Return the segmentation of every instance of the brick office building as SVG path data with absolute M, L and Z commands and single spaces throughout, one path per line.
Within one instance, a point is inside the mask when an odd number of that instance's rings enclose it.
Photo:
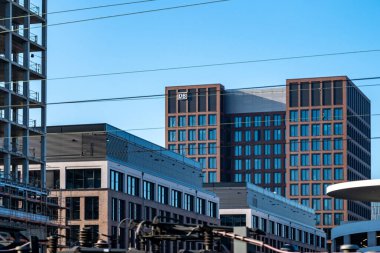
M 250 182 L 285 196 L 315 209 L 317 224 L 329 234 L 332 227 L 339 225 L 342 220 L 359 220 L 370 219 L 370 203 L 338 200 L 333 200 L 324 194 L 327 186 L 336 182 L 350 181 L 371 178 L 370 150 L 370 100 L 346 77 L 336 77 L 295 79 L 287 80 L 287 88 L 225 90 L 222 85 L 198 85 L 166 87 L 166 147 L 198 160 L 204 165 L 204 182 Z M 206 135 L 203 129 L 216 129 L 216 135 Z M 210 123 L 203 119 L 215 114 L 216 119 Z M 210 149 L 209 143 L 216 143 L 216 150 Z M 212 163 L 214 156 L 217 163 Z

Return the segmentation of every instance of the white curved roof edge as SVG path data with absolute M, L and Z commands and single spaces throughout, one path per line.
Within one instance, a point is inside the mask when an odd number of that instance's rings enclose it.
M 349 182 L 339 183 L 328 186 L 326 190 L 327 195 L 332 196 L 334 195 L 334 193 L 344 194 L 345 191 L 354 190 L 356 189 L 354 188 L 360 188 L 360 190 L 362 190 L 366 188 L 378 187 L 380 191 L 380 179 L 373 179 L 371 180 L 350 181 Z M 346 194 L 346 198 L 350 199 L 350 194 Z M 380 195 L 379 197 L 379 202 L 380 200 Z

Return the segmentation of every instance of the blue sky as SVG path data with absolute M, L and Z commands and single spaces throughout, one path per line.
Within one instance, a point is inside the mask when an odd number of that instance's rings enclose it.
M 380 2 L 376 0 L 370 1 L 339 0 L 299 1 L 279 1 L 232 0 L 223 3 L 102 20 L 48 27 L 48 78 L 155 68 L 271 58 L 370 49 L 380 49 Z M 227 88 L 232 88 L 284 84 L 287 78 L 345 75 L 354 78 L 380 76 L 379 60 L 380 52 L 374 53 L 249 64 L 229 66 L 88 78 L 48 81 L 48 102 L 155 94 L 162 94 L 166 85 L 210 83 L 222 83 Z M 140 128 L 163 127 L 156 130 L 142 130 L 130 132 L 158 144 L 164 145 L 164 99 L 145 100 L 52 106 L 48 108 L 48 125 L 106 122 L 124 130 Z M 49 15 L 49 24 L 94 17 L 111 15 L 206 1 L 202 0 L 159 0 L 154 2 L 70 13 Z M 127 1 L 83 0 L 49 0 L 49 12 L 122 2 Z M 361 88 L 372 101 L 372 114 L 380 113 L 380 102 L 377 98 L 380 86 Z M 380 158 L 372 156 L 373 178 L 380 178 Z M 380 136 L 380 117 L 372 118 L 372 136 Z M 372 141 L 372 155 L 380 148 L 380 139 Z M 369 81 L 356 81 L 356 85 L 380 83 L 380 79 Z

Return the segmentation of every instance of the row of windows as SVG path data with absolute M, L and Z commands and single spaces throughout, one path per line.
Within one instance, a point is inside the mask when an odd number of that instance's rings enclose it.
M 308 181 L 313 180 L 311 181 L 328 180 L 333 180 L 333 171 L 334 173 L 334 180 L 343 180 L 344 178 L 343 172 L 343 168 L 335 168 L 334 170 L 330 168 L 324 168 L 323 170 L 321 169 L 300 169 L 302 170 L 295 169 L 291 169 L 290 172 L 290 181 Z
M 233 134 L 233 140 L 236 142 L 242 142 L 243 140 L 247 142 L 254 141 L 261 141 L 280 140 L 284 140 L 285 137 L 284 130 L 280 129 L 268 130 L 270 129 L 266 130 L 255 130 L 252 132 L 248 130 L 246 131 L 234 131 Z M 244 134 L 244 139 L 243 136 L 243 132 Z M 253 133 L 253 135 L 250 134 Z
M 168 131 L 168 141 L 171 142 L 179 140 L 177 141 L 185 141 L 190 140 L 188 141 L 193 141 L 200 140 L 198 141 L 212 140 L 216 140 L 217 134 L 217 133 L 216 129 L 202 129 L 196 130 L 192 129 L 190 130 L 184 130 L 174 131 L 172 130 Z
M 319 198 L 312 198 L 311 200 L 308 198 L 304 199 L 301 199 L 300 202 L 302 205 L 310 207 L 317 211 L 324 210 L 343 210 L 344 208 L 344 202 L 342 199 L 338 199 L 324 198 L 323 199 Z M 322 207 L 322 203 L 323 205 L 323 210 Z
M 179 126 L 177 127 L 195 126 L 199 126 L 216 125 L 217 119 L 215 114 L 209 114 L 208 116 L 206 115 L 198 115 L 198 118 L 196 115 L 182 116 L 177 116 L 179 117 L 173 116 L 169 116 L 168 119 L 168 126 L 170 127 L 174 127 Z M 208 121 L 205 120 L 209 119 L 208 120 Z
M 316 183 L 311 183 L 313 184 L 300 184 L 302 185 L 294 184 L 290 184 L 290 195 L 293 196 L 300 196 L 298 195 L 305 196 L 311 196 L 309 195 L 315 196 L 326 195 L 326 188 L 332 184 L 326 183 L 322 184 Z M 323 192 L 321 190 L 322 188 Z
M 279 173 L 275 172 L 277 173 L 253 173 L 253 178 L 251 178 L 252 174 L 250 173 L 242 174 L 237 172 L 234 176 L 235 182 L 243 182 L 243 176 L 245 176 L 245 182 L 251 182 L 258 185 L 267 184 L 280 184 L 284 183 L 283 173 Z M 281 190 L 278 192 L 277 193 L 281 193 Z
M 80 215 L 81 205 L 80 197 L 66 197 L 65 201 L 66 203 L 66 219 L 69 220 L 79 220 L 81 219 Z M 84 219 L 87 220 L 97 220 L 99 217 L 99 197 L 85 197 L 84 200 L 85 205 L 84 210 Z
M 207 155 L 205 154 L 214 155 L 217 153 L 217 148 L 216 143 L 201 143 L 197 144 L 193 143 L 189 143 L 191 144 L 179 144 L 178 147 L 174 144 L 169 144 L 168 147 L 170 151 L 176 152 L 182 155 Z
M 343 120 L 343 109 L 341 108 L 329 109 L 331 108 L 325 108 L 327 109 L 322 109 L 322 114 L 320 109 L 304 110 L 291 110 L 289 113 L 289 121 L 292 122 L 299 122 L 320 121 Z
M 307 151 L 311 150 L 314 151 L 320 151 L 321 149 L 326 151 L 333 150 L 342 150 L 343 148 L 343 139 L 341 138 L 336 138 L 332 139 L 328 138 L 323 138 L 325 139 L 312 139 L 311 141 L 307 139 L 295 140 L 291 140 L 290 143 L 290 152 Z
M 274 126 L 279 126 L 283 125 L 284 119 L 282 115 L 276 114 L 271 116 L 272 115 L 259 116 L 261 115 L 250 117 L 252 116 L 247 116 L 243 117 L 241 116 L 237 116 L 233 118 L 233 125 L 235 128 L 248 127 L 254 126 L 255 127 L 259 127 L 263 126 L 267 127 Z
M 283 147 L 285 146 L 282 144 L 267 144 L 263 145 L 261 144 L 258 144 L 254 145 L 247 145 L 241 146 L 243 145 L 238 145 L 234 147 L 234 156 L 251 156 L 252 154 L 256 156 L 267 155 L 271 155 L 272 153 L 275 155 L 280 155 L 285 153 Z M 273 151 L 272 149 L 273 146 Z M 252 151 L 253 148 L 253 153 Z
M 311 154 L 311 163 L 310 160 L 310 155 L 308 154 L 294 155 L 290 155 L 290 166 L 294 167 L 303 166 L 317 166 L 324 165 L 322 166 L 339 165 L 343 165 L 343 154 L 341 153 L 336 153 L 332 154 L 328 153 L 323 153 L 325 154 Z M 332 158 L 334 158 L 334 160 L 332 163 Z M 322 161 L 321 163 L 321 159 L 322 157 Z
M 174 189 L 147 181 L 143 179 L 142 186 L 143 193 L 141 195 L 140 191 L 140 187 L 141 181 L 139 178 L 127 175 L 127 194 L 144 198 L 145 199 L 158 202 L 162 204 L 170 205 L 175 207 L 184 209 L 188 211 L 196 212 L 200 214 L 206 214 L 206 200 Z M 123 191 L 123 188 L 119 186 L 120 182 L 121 181 L 117 181 L 111 176 L 110 180 L 111 189 L 116 189 L 119 191 Z M 111 175 L 116 175 L 121 172 L 111 171 Z M 208 201 L 209 207 L 215 203 Z M 119 177 L 123 178 L 124 176 L 122 172 Z
M 258 228 L 262 230 L 266 233 L 268 233 L 282 237 L 294 241 L 298 241 L 307 244 L 314 245 L 318 247 L 324 247 L 325 242 L 325 238 L 322 238 L 314 234 L 283 224 L 276 222 L 254 215 L 252 217 L 252 228 Z
M 312 124 L 311 126 L 307 124 L 303 125 L 290 125 L 290 135 L 291 137 L 304 136 L 302 137 L 309 136 L 321 136 L 321 124 Z M 327 123 L 326 124 L 322 124 L 322 135 L 325 136 L 329 136 L 333 134 L 336 135 L 343 135 L 343 127 L 342 123 L 337 123 L 333 124 Z M 332 125 L 333 127 L 334 132 L 332 132 Z M 310 130 L 311 128 L 311 132 L 310 134 Z
M 263 169 L 267 170 L 272 169 L 278 170 L 276 169 L 281 169 L 283 168 L 284 158 L 267 158 L 263 159 L 257 158 L 255 159 L 243 159 L 245 160 L 239 159 L 234 159 L 232 165 L 235 171 L 236 170 L 242 170 L 244 164 L 244 169 L 247 170 L 252 170 L 250 169 L 259 170 Z

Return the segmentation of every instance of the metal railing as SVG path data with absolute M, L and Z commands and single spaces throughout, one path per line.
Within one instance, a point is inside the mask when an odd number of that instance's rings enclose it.
M 34 61 L 30 61 L 30 69 L 38 73 L 42 73 L 41 70 L 41 64 L 33 62 Z
M 34 34 L 35 33 L 30 32 L 30 37 L 29 35 L 30 40 L 38 44 L 38 35 Z
M 29 93 L 29 99 L 39 102 L 40 102 L 40 99 L 39 92 L 34 91 L 30 90 Z
M 37 120 L 29 119 L 29 124 L 27 125 L 31 128 L 37 128 L 38 127 L 37 122 Z
M 12 122 L 13 122 L 17 124 L 23 125 L 23 115 L 21 114 L 15 114 L 17 115 L 12 114 L 12 120 L 11 118 Z
M 23 53 L 20 53 L 16 54 L 12 54 L 12 61 L 19 64 L 20 65 L 24 66 L 24 57 Z
M 30 11 L 34 13 L 35 14 L 39 15 L 40 17 L 40 7 L 32 3 L 30 3 Z
M 11 86 L 11 90 L 16 93 L 20 95 L 24 95 L 24 87 L 23 82 L 12 82 Z

